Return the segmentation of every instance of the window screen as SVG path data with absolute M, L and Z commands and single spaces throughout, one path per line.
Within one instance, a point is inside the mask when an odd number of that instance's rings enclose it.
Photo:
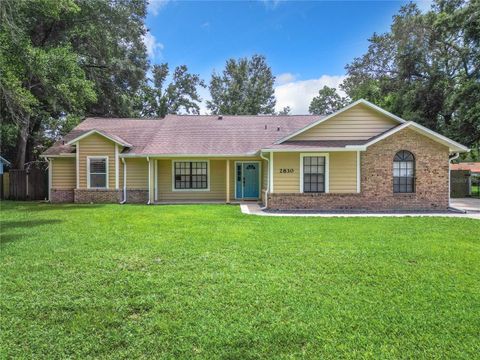
M 107 158 L 89 158 L 90 188 L 107 188 Z

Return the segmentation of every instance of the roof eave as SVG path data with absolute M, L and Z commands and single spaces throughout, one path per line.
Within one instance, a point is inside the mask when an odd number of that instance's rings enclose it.
M 409 128 L 422 134 L 437 142 L 442 144 L 448 147 L 450 152 L 468 152 L 471 150 L 469 148 L 442 135 L 421 125 L 417 123 L 412 121 L 408 121 L 408 122 L 393 128 L 386 132 L 380 136 L 365 144 L 366 148 L 406 128 Z
M 111 141 L 116 143 L 124 147 L 130 148 L 133 146 L 127 142 L 123 141 L 118 141 L 120 140 L 111 137 L 98 130 L 94 129 L 92 129 L 81 135 L 67 142 L 66 145 L 76 145 L 77 142 L 93 134 L 97 134 L 110 140 Z
M 335 152 L 361 151 L 365 151 L 366 147 L 364 146 L 348 145 L 344 147 L 326 147 L 304 148 L 287 148 L 264 148 L 260 151 L 265 153 L 270 152 L 318 152 L 322 151 Z

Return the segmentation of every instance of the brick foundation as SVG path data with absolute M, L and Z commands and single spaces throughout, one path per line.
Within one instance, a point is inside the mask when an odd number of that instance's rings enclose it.
M 146 204 L 148 200 L 148 190 L 134 189 L 127 189 L 127 203 L 142 203 Z M 122 192 L 122 196 L 123 198 L 123 194 Z
M 50 194 L 50 202 L 53 203 L 70 203 L 74 202 L 74 190 L 56 189 L 51 189 Z
M 74 202 L 77 203 L 119 203 L 122 199 L 122 190 L 92 189 L 74 189 Z
M 405 129 L 369 147 L 367 151 L 361 153 L 361 192 L 353 194 L 307 194 L 291 193 L 283 194 L 279 193 L 269 194 L 268 206 L 272 209 L 285 210 L 294 209 L 337 210 L 354 210 L 377 211 L 411 210 L 442 211 L 448 209 L 449 193 L 448 185 L 449 155 L 448 148 L 410 129 Z M 416 181 L 415 194 L 393 194 L 393 159 L 396 153 L 401 150 L 408 150 L 414 154 L 416 167 Z

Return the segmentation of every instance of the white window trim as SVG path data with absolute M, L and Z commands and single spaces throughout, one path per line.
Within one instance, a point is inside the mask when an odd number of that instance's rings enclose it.
M 304 194 L 304 180 L 303 167 L 304 157 L 317 156 L 325 157 L 325 193 L 329 193 L 329 153 L 300 153 L 300 192 Z
M 259 168 L 259 180 L 258 185 L 259 189 L 258 190 L 259 196 L 256 198 L 246 198 L 247 200 L 250 199 L 259 199 L 261 198 L 262 188 L 262 162 L 260 161 L 255 161 L 244 160 L 240 161 L 235 161 L 234 164 L 234 197 L 236 200 L 245 199 L 243 195 L 243 187 L 242 190 L 242 198 L 237 198 L 237 164 L 242 164 L 242 172 L 243 170 L 243 163 L 254 163 L 258 164 Z
M 172 160 L 171 165 L 172 188 L 172 192 L 210 192 L 210 181 L 211 177 L 210 168 L 210 160 L 188 159 L 179 159 L 177 160 Z M 180 163 L 182 162 L 203 162 L 207 163 L 207 188 L 205 189 L 176 189 L 175 186 L 175 165 L 176 163 Z
M 109 157 L 107 156 L 87 156 L 87 188 L 90 189 L 109 189 Z M 90 160 L 92 159 L 96 160 L 101 159 L 105 159 L 106 161 L 106 187 L 91 187 L 90 184 Z

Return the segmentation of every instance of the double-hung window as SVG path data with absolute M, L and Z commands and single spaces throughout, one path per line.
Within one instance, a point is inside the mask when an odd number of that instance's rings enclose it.
M 303 162 L 302 160 L 303 188 L 303 193 L 322 193 L 327 191 L 327 181 L 326 176 L 327 160 L 326 156 L 302 156 Z
M 174 190 L 208 190 L 208 161 L 174 161 Z
M 108 157 L 88 157 L 88 165 L 87 163 L 88 171 L 88 179 L 87 177 L 88 184 L 88 188 L 97 188 L 104 189 L 108 188 Z

